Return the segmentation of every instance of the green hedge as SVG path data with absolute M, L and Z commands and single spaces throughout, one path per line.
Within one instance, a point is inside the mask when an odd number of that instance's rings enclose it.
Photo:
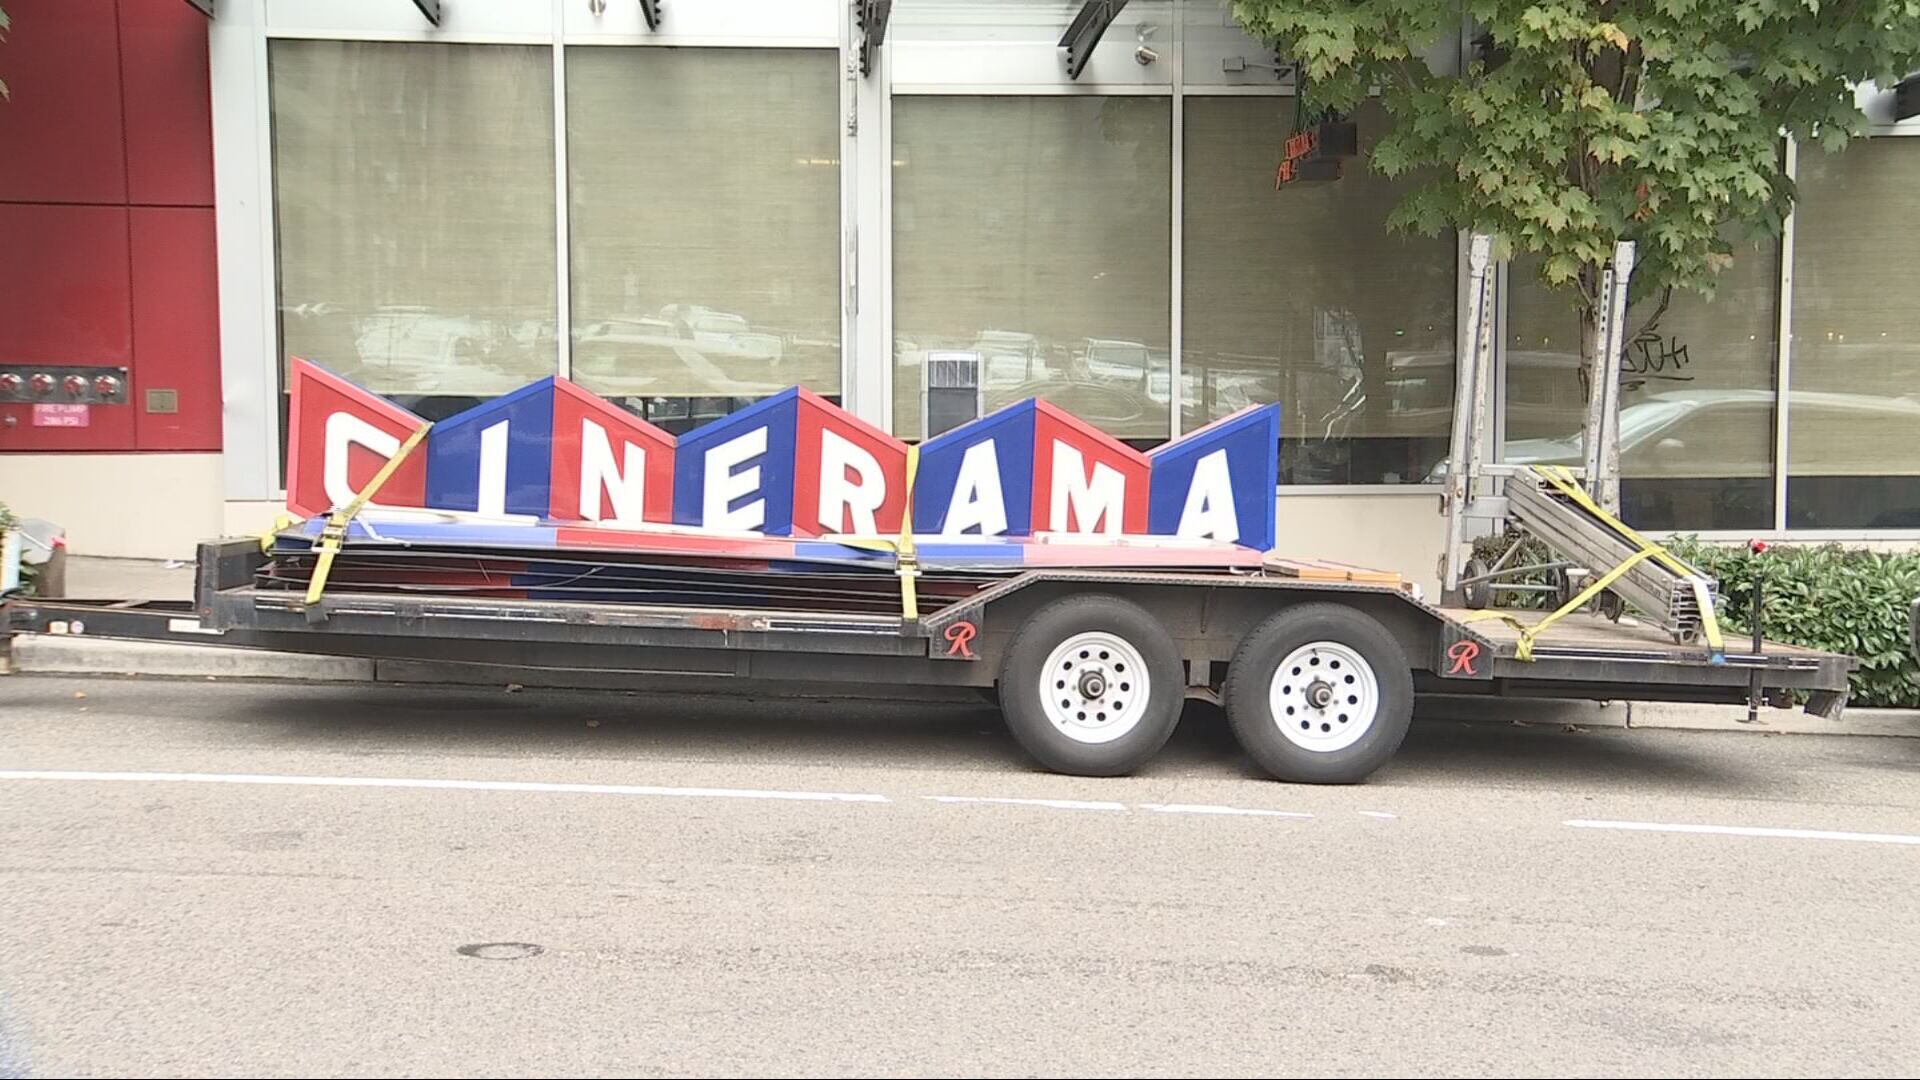
M 1920 669 L 1912 655 L 1909 615 L 1914 599 L 1920 599 L 1920 552 L 1889 554 L 1839 546 L 1776 545 L 1756 556 L 1744 545 L 1708 544 L 1690 536 L 1670 540 L 1668 548 L 1718 580 L 1720 624 L 1730 640 L 1749 634 L 1755 571 L 1765 572 L 1764 634 L 1770 640 L 1856 656 L 1861 662 L 1853 677 L 1850 705 L 1920 708 Z M 1500 593 L 1500 607 L 1539 608 L 1554 606 L 1547 594 Z M 1510 534 L 1476 541 L 1473 554 L 1491 564 L 1513 541 Z M 1537 541 L 1528 537 L 1509 565 L 1526 565 L 1550 560 L 1550 553 Z M 1546 575 L 1531 575 L 1528 580 L 1546 582 Z
M 1750 616 L 1756 573 L 1762 575 L 1764 593 L 1763 632 L 1771 640 L 1853 655 L 1861 660 L 1852 680 L 1851 705 L 1920 707 L 1920 671 L 1912 654 L 1909 617 L 1913 601 L 1920 597 L 1920 553 L 1883 553 L 1843 547 L 1837 544 L 1776 546 L 1757 556 L 1742 546 L 1709 544 L 1684 536 L 1668 544 L 1670 550 L 1719 580 L 1721 621 L 1728 634 L 1751 634 Z

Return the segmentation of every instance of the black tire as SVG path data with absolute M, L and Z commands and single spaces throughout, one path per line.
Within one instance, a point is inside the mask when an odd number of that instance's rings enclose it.
M 1551 605 L 1552 609 L 1556 610 L 1568 604 L 1582 589 L 1574 587 L 1572 579 L 1562 567 L 1552 571 L 1552 584 L 1554 588 Z
M 1303 783 L 1344 784 L 1361 782 L 1388 762 L 1401 745 L 1410 726 L 1414 696 L 1411 668 L 1396 639 L 1373 618 L 1334 603 L 1310 603 L 1288 608 L 1265 621 L 1244 638 L 1229 666 L 1223 699 L 1229 722 L 1239 743 L 1262 769 L 1278 780 Z M 1294 716 L 1277 717 L 1271 702 L 1277 668 L 1295 651 L 1312 643 L 1330 643 L 1344 651 L 1344 657 L 1326 653 L 1328 685 L 1341 684 L 1326 704 L 1314 709 L 1302 689 L 1300 722 L 1306 730 L 1295 739 L 1282 729 L 1281 722 L 1296 723 Z M 1355 696 L 1364 708 L 1367 674 L 1373 679 L 1374 710 L 1357 735 L 1340 733 L 1345 713 L 1340 711 L 1348 676 L 1353 675 Z M 1319 694 L 1317 669 L 1322 655 L 1316 652 L 1292 679 L 1284 680 L 1283 701 L 1293 699 L 1293 679 L 1317 680 L 1310 692 Z M 1364 663 L 1368 671 L 1346 671 L 1357 660 Z M 1324 742 L 1330 749 L 1310 749 L 1314 742 Z
M 1492 581 L 1486 580 L 1466 584 L 1462 586 L 1463 600 L 1465 606 L 1472 610 L 1484 610 L 1492 604 Z M 1469 559 L 1464 567 L 1463 576 L 1469 578 L 1479 577 L 1488 573 L 1487 565 L 1480 559 Z
M 1617 623 L 1626 613 L 1626 605 L 1622 597 L 1610 590 L 1602 592 L 1596 599 L 1594 605 L 1596 612 L 1602 617 Z
M 1184 672 L 1176 646 L 1167 631 L 1140 606 L 1109 594 L 1068 595 L 1045 606 L 1035 613 L 1010 640 L 998 679 L 1002 712 L 1012 734 L 1026 752 L 1047 769 L 1071 776 L 1119 776 L 1133 772 L 1160 751 L 1176 726 L 1185 697 Z M 1081 681 L 1097 671 L 1104 696 L 1092 699 L 1097 704 L 1112 700 L 1132 709 L 1128 724 L 1097 733 L 1094 721 L 1076 723 L 1071 708 L 1061 723 L 1052 718 L 1042 690 L 1048 688 L 1076 706 L 1088 703 L 1082 689 L 1096 684 Z M 1088 647 L 1088 657 L 1068 656 L 1059 662 L 1076 666 L 1058 671 L 1048 670 L 1056 651 L 1083 635 L 1109 635 L 1133 649 L 1145 671 L 1148 692 L 1143 701 L 1121 695 L 1134 693 L 1130 670 L 1112 670 L 1112 664 L 1126 665 L 1117 654 L 1102 661 L 1098 645 Z M 1103 736 L 1109 741 L 1084 741 Z

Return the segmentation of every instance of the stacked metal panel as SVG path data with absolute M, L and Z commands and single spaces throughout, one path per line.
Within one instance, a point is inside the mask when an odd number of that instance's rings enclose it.
M 1638 556 L 1643 548 L 1616 523 L 1603 519 L 1531 474 L 1518 474 L 1507 480 L 1506 493 L 1511 515 L 1533 535 L 1597 577 Z M 1718 587 L 1712 578 L 1700 573 L 1679 573 L 1660 558 L 1642 557 L 1608 586 L 1611 592 L 1679 638 L 1691 638 L 1703 628 L 1701 596 L 1711 605 Z

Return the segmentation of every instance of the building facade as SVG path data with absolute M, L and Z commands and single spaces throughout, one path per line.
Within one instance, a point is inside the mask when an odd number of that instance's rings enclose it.
M 1337 180 L 1276 185 L 1283 144 L 1299 118 L 1289 73 L 1268 48 L 1237 30 L 1222 0 L 1132 0 L 1084 58 L 1059 45 L 1083 5 L 1063 0 L 895 0 L 880 43 L 845 0 L 715 0 L 659 6 L 632 0 L 220 0 L 205 23 L 218 272 L 219 454 L 175 454 L 135 472 L 180 500 L 177 535 L 129 525 L 120 541 L 72 496 L 98 471 L 70 455 L 0 454 L 6 491 L 47 492 L 82 549 L 181 555 L 199 534 L 262 528 L 283 498 L 286 363 L 294 355 L 322 364 L 433 419 L 557 372 L 675 432 L 800 383 L 905 439 L 927 430 L 925 379 L 941 358 L 968 357 L 981 373 L 984 407 L 1039 395 L 1144 448 L 1252 402 L 1281 402 L 1279 546 L 1291 552 L 1387 566 L 1431 584 L 1442 539 L 1434 470 L 1446 453 L 1465 276 L 1462 238 L 1404 237 L 1384 225 L 1404 187 L 1350 160 Z M 1901 256 L 1920 247 L 1920 140 L 1920 121 L 1892 122 L 1887 94 L 1861 94 L 1876 135 L 1838 155 L 1782 144 L 1803 198 L 1783 238 L 1743 250 L 1712 302 L 1681 294 L 1629 348 L 1622 425 L 1625 515 L 1647 529 L 1905 542 L 1919 537 L 1920 316 Z M 1496 304 L 1497 438 L 1508 460 L 1573 461 L 1583 401 L 1573 309 L 1521 264 L 1500 269 Z M 1387 119 L 1366 109 L 1356 116 L 1363 151 Z M 1447 41 L 1427 61 L 1457 66 L 1464 42 Z M 197 18 L 185 0 L 150 1 Z

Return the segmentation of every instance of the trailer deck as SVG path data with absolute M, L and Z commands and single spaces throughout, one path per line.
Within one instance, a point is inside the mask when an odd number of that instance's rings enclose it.
M 1092 590 L 1137 601 L 1164 625 L 1181 652 L 1189 696 L 1217 697 L 1226 666 L 1251 625 L 1273 610 L 1308 601 L 1332 602 L 1364 612 L 1394 633 L 1411 664 L 1417 691 L 1457 694 L 1744 703 L 1757 688 L 1769 701 L 1799 694 L 1810 711 L 1834 717 L 1844 705 L 1852 658 L 1769 641 L 1757 655 L 1746 641 L 1730 642 L 1719 664 L 1702 644 L 1677 644 L 1659 628 L 1582 613 L 1562 618 L 1533 640 L 1530 660 L 1519 657 L 1521 635 L 1547 614 L 1535 611 L 1488 612 L 1424 604 L 1390 575 L 1304 576 L 1284 566 L 1271 574 L 1036 569 L 1000 580 L 914 620 L 872 613 L 336 592 L 310 607 L 299 592 L 258 586 L 261 547 L 251 539 L 202 544 L 195 601 L 190 604 L 17 600 L 8 605 L 7 629 L 16 633 L 67 633 L 364 657 L 455 661 L 531 668 L 691 672 L 727 677 L 993 686 L 1008 639 L 1043 601 Z
M 654 673 L 830 685 L 971 687 L 994 691 L 1017 739 L 1043 766 L 1079 775 L 1131 772 L 1159 751 L 1189 697 L 1220 702 L 1244 748 L 1272 775 L 1284 780 L 1347 783 L 1364 779 L 1392 757 L 1410 722 L 1416 693 L 1590 699 L 1743 703 L 1803 701 L 1809 711 L 1832 718 L 1843 709 L 1854 659 L 1787 645 L 1677 642 L 1667 629 L 1575 613 L 1543 627 L 1544 612 L 1487 611 L 1429 605 L 1395 575 L 1324 563 L 1273 560 L 1249 570 L 1034 567 L 971 580 L 949 579 L 927 596 L 927 610 L 878 613 L 870 590 L 821 590 L 802 605 L 740 606 L 732 581 L 715 593 L 697 571 L 666 589 L 591 600 L 503 594 L 489 582 L 477 593 L 338 586 L 309 603 L 307 590 L 281 577 L 258 537 L 201 544 L 193 604 L 16 600 L 6 605 L 6 631 L 175 641 L 337 656 L 453 662 L 510 669 Z

